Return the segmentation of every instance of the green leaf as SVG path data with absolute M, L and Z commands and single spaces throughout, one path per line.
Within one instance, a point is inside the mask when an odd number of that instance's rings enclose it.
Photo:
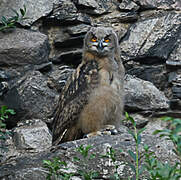
M 77 162 L 81 161 L 79 160 L 81 159 L 77 157 L 73 157 L 73 160 Z
M 137 134 L 139 135 L 145 130 L 147 129 L 145 128 L 143 128 L 139 130 Z
M 135 136 L 134 132 L 128 129 L 129 130 L 127 130 L 130 135 L 132 135 L 132 136 L 135 140 Z
M 146 144 L 144 144 L 144 150 L 147 151 L 149 150 L 149 146 Z
M 2 16 L 1 21 L 6 27 L 7 24 L 7 20 L 5 16 Z
M 92 178 L 97 178 L 99 176 L 99 172 L 92 172 L 92 176 L 91 174 Z
M 133 118 L 134 117 L 129 116 L 129 120 L 130 120 L 134 127 L 136 127 L 136 123 Z
M 20 12 L 23 17 L 25 14 L 25 13 L 24 9 L 20 8 Z
M 125 115 L 126 119 L 129 119 L 129 115 L 128 112 L 125 112 Z
M 6 128 L 6 124 L 1 122 L 0 124 L 0 128 L 4 128 L 5 129 Z
M 141 136 L 139 134 L 137 137 L 137 144 L 139 145 L 141 142 Z
M 119 151 L 120 153 L 124 152 L 123 149 L 120 148 Z
M 128 161 L 128 166 L 131 168 L 134 173 L 136 173 L 136 169 L 134 165 L 129 162 Z
M 43 164 L 46 165 L 50 166 L 52 164 L 50 160 L 43 160 Z
M 166 121 L 172 121 L 174 119 L 171 117 L 162 117 L 161 120 Z
M 91 154 L 89 159 L 93 159 L 97 156 L 95 154 Z
M 126 112 L 125 111 L 125 116 L 127 120 L 132 121 L 130 122 L 134 125 L 132 126 L 136 126 L 136 122 L 135 122 L 133 117 L 129 116 L 130 115 Z
M 181 132 L 181 124 L 179 125 L 177 125 L 175 129 L 173 131 L 174 134 L 176 134 L 180 132 Z
M 134 161 L 136 161 L 136 155 L 133 151 L 129 150 L 128 151 L 129 155 L 131 156 Z
M 147 168 L 143 165 L 139 170 L 139 175 L 141 175 L 146 169 Z
M 7 108 L 6 113 L 9 113 L 13 115 L 17 113 L 12 109 L 8 109 Z
M 7 106 L 3 105 L 1 108 L 1 115 L 4 115 L 7 108 Z
M 153 136 L 154 135 L 161 133 L 164 133 L 166 136 L 166 134 L 170 134 L 171 132 L 171 130 L 167 129 L 163 129 L 165 130 L 156 130 L 153 132 Z
M 18 17 L 19 19 L 19 15 L 17 11 L 13 9 L 10 9 L 17 15 L 13 17 Z

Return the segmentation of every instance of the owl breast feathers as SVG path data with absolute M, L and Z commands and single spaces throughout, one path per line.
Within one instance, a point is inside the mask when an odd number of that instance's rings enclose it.
M 92 27 L 86 35 L 84 40 L 83 55 L 82 62 L 69 78 L 62 90 L 60 95 L 58 104 L 55 113 L 53 123 L 53 146 L 64 142 L 82 138 L 83 135 L 95 132 L 107 125 L 112 125 L 119 126 L 121 116 L 123 109 L 123 88 L 124 68 L 120 59 L 118 40 L 115 32 L 110 28 L 100 27 L 96 28 Z

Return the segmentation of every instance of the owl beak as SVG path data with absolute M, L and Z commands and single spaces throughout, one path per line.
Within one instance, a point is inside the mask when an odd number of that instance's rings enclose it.
M 101 51 L 104 49 L 103 42 L 101 39 L 98 43 L 97 48 L 100 52 Z

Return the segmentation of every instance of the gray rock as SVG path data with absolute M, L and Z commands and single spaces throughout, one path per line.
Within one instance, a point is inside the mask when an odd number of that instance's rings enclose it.
M 179 69 L 178 72 L 174 72 L 170 73 L 169 80 L 170 85 L 172 86 L 171 89 L 172 94 L 170 102 L 170 106 L 172 110 L 176 110 L 176 109 L 180 110 L 181 106 L 181 75 Z
M 54 44 L 57 48 L 61 48 L 63 49 L 67 48 L 68 49 L 72 48 L 81 47 L 83 46 L 83 43 L 84 35 L 80 35 L 80 36 L 71 37 L 66 39 L 63 38 L 63 41 L 61 36 L 60 38 L 60 36 L 54 40 Z
M 24 122 L 18 124 L 16 128 L 13 131 L 13 140 L 15 144 L 15 147 L 19 150 L 32 150 L 38 152 L 43 151 L 48 148 L 52 145 L 52 136 L 50 133 L 46 124 L 40 120 L 36 119 L 32 119 L 34 120 L 28 120 Z
M 121 12 L 114 10 L 116 11 L 114 11 L 111 13 L 107 14 L 97 19 L 98 22 L 98 19 L 99 19 L 103 26 L 105 25 L 103 24 L 108 24 L 110 27 L 112 23 L 126 23 L 135 22 L 138 18 L 138 16 L 136 12 Z
M 90 28 L 91 26 L 90 25 L 80 24 L 79 25 L 71 26 L 70 28 L 70 25 L 67 29 L 67 32 L 71 35 L 73 36 L 87 33 L 87 32 Z
M 164 91 L 168 84 L 168 72 L 166 70 L 165 65 L 153 65 L 155 66 L 142 65 L 133 63 L 128 65 L 130 66 L 126 68 L 128 74 L 133 75 L 137 77 L 146 81 L 148 81 L 154 84 L 158 89 Z
M 152 118 L 147 117 L 137 113 L 129 113 L 129 116 L 133 117 L 136 123 L 136 127 L 139 128 L 137 129 L 145 127 L 151 120 L 152 122 Z M 132 127 L 132 123 L 126 119 L 122 120 L 122 123 L 124 126 L 122 126 L 125 130 L 125 126 L 128 127 Z M 128 132 L 127 128 L 126 131 Z
M 107 135 L 101 136 L 69 142 L 65 143 L 53 148 L 51 152 L 49 150 L 30 157 L 25 157 L 17 158 L 13 161 L 14 160 L 10 160 L 5 164 L 0 166 L 0 178 L 6 178 L 15 180 L 18 179 L 28 180 L 30 177 L 34 177 L 35 180 L 44 180 L 47 174 L 47 169 L 42 167 L 42 161 L 46 159 L 51 159 L 54 157 L 59 157 L 63 161 L 67 162 L 68 172 L 75 172 L 79 169 L 84 169 L 84 171 L 95 171 L 100 173 L 100 179 L 110 179 L 110 175 L 112 175 L 115 171 L 115 166 L 110 158 L 103 158 L 102 155 L 106 155 L 106 153 L 110 151 L 110 147 L 115 150 L 116 160 L 115 164 L 119 165 L 118 166 L 118 170 L 119 174 L 123 179 L 127 179 L 127 177 L 132 177 L 133 173 L 129 167 L 127 166 L 127 162 L 132 162 L 130 157 L 128 154 L 128 150 L 135 151 L 135 144 L 131 135 L 127 131 L 122 131 L 122 133 L 118 135 L 112 136 Z M 156 121 L 152 121 L 147 125 L 147 129 L 142 135 L 142 141 L 140 145 L 139 150 L 140 154 L 144 153 L 143 152 L 143 147 L 146 143 L 150 146 L 152 151 L 155 152 L 159 160 L 163 162 L 169 162 L 174 163 L 177 159 L 172 151 L 173 145 L 171 142 L 161 139 L 157 136 L 153 136 L 152 134 L 155 129 L 163 129 L 164 125 L 160 122 Z M 80 154 L 76 149 L 82 145 L 85 147 L 90 144 L 93 147 L 89 150 L 89 154 L 95 153 L 96 158 L 87 160 L 85 163 L 84 159 L 82 165 L 81 164 L 73 160 L 75 156 L 79 158 L 83 159 Z M 78 173 L 76 173 L 75 177 L 82 179 Z M 121 148 L 124 152 L 119 152 Z
M 136 11 L 141 7 L 139 6 L 134 2 L 130 0 L 125 0 L 121 1 L 121 2 L 119 6 L 119 9 L 122 11 Z
M 61 63 L 65 64 L 72 65 L 76 67 L 79 65 L 82 59 L 82 49 L 78 49 L 71 51 L 72 50 L 68 51 L 62 52 L 54 57 L 52 60 L 53 63 L 58 64 L 63 64 Z
M 31 117 L 39 118 L 47 122 L 50 120 L 49 117 L 52 113 L 55 105 L 55 99 L 56 95 L 54 91 L 50 89 L 47 85 L 47 81 L 46 79 L 40 72 L 36 71 L 33 71 L 28 73 L 18 81 L 14 87 L 7 92 L 3 99 L 4 104 L 13 109 L 15 109 L 16 113 L 17 113 L 15 117 L 14 123 L 22 119 L 22 118 L 28 116 L 26 117 L 33 118 Z M 7 119 L 10 120 L 6 123 L 13 121 L 13 119 Z
M 135 0 L 135 2 L 139 4 L 140 6 L 141 4 L 141 7 L 145 9 L 150 9 L 148 8 L 152 9 L 154 8 L 167 10 L 171 10 L 175 9 L 176 10 L 180 10 L 181 8 L 181 2 L 178 0 Z
M 93 8 L 94 9 L 99 7 L 98 3 L 94 0 L 78 0 L 76 3 L 76 0 L 74 0 L 75 4 L 79 5 L 80 6 L 91 8 Z
M 180 86 L 173 86 L 172 89 L 173 98 L 177 98 L 181 99 L 181 83 Z
M 68 66 L 64 65 L 65 66 L 61 66 L 55 69 L 51 72 L 48 75 L 48 79 L 47 84 L 50 88 L 55 89 L 56 89 L 56 91 L 60 93 L 62 88 L 65 84 L 68 78 L 72 73 L 75 70 L 73 69 Z
M 53 4 L 54 0 L 42 0 L 38 1 L 34 0 L 10 0 L 8 1 L 1 1 L 0 4 L 0 17 L 4 16 L 11 17 L 15 15 L 15 14 L 12 10 L 12 8 L 17 11 L 19 12 L 19 9 L 24 7 L 22 6 L 25 5 L 27 10 L 26 16 L 24 16 L 28 18 L 19 22 L 23 25 L 29 26 L 31 25 L 40 18 L 43 17 L 44 17 L 49 14 L 52 10 L 53 8 Z
M 9 76 L 8 76 L 7 72 L 3 71 L 5 70 L 0 70 L 0 81 L 8 80 Z
M 179 73 L 181 73 L 179 70 L 178 72 L 173 74 L 172 78 L 170 79 L 170 83 L 174 86 L 181 86 L 181 74 Z M 170 74 L 171 74 L 171 73 L 170 72 Z
M 89 17 L 86 14 L 78 13 L 78 11 L 75 5 L 72 1 L 68 0 L 61 0 L 54 3 L 54 5 L 53 12 L 51 16 L 47 18 L 50 20 L 53 19 L 57 20 L 61 23 L 74 23 L 83 22 L 89 24 L 91 23 L 91 21 Z
M 125 90 L 125 105 L 127 110 L 133 110 L 131 111 L 138 110 L 160 110 L 167 109 L 169 108 L 168 101 L 168 100 L 162 92 L 160 91 L 151 83 L 129 75 L 126 75 L 125 80 L 125 86 L 124 84 Z
M 42 72 L 46 72 L 50 70 L 51 70 L 52 66 L 52 62 L 47 62 L 49 63 L 44 63 L 39 65 L 35 65 L 34 68 L 36 70 Z
M 0 82 L 0 96 L 1 96 L 6 92 L 8 91 L 9 87 L 8 88 L 8 83 L 6 82 Z
M 81 11 L 87 13 L 91 15 L 101 15 L 105 13 L 109 13 L 112 12 L 114 5 L 113 0 L 106 0 L 108 1 L 100 0 L 96 0 L 98 1 L 92 0 L 83 0 L 79 1 L 75 1 L 75 4 L 79 6 L 82 6 Z
M 169 13 L 165 15 L 163 15 L 160 17 L 152 18 L 141 21 L 138 22 L 132 25 L 127 35 L 123 40 L 120 45 L 121 49 L 121 54 L 124 59 L 129 60 L 127 59 L 132 59 L 136 61 L 138 61 L 145 64 L 164 63 L 174 49 L 177 44 L 177 40 L 180 36 L 181 29 L 180 24 L 181 15 L 176 13 Z
M 18 65 L 18 66 L 30 64 L 39 64 L 43 63 L 48 62 L 49 51 L 49 47 L 48 40 L 47 36 L 39 32 L 35 32 L 27 30 L 16 28 L 13 32 L 5 33 L 0 33 L 0 60 L 1 58 L 0 64 L 3 65 L 9 66 Z
M 76 48 L 82 48 L 83 44 L 83 40 L 84 36 L 85 33 L 79 33 L 78 35 L 78 31 L 76 29 L 76 25 L 74 29 L 71 25 L 69 28 L 66 28 L 52 27 L 50 31 L 49 29 L 49 37 L 51 37 L 51 41 L 52 41 L 55 48 L 55 51 L 59 53 L 60 49 L 62 49 L 63 53 L 67 48 L 67 50 L 72 51 L 72 49 L 74 50 Z M 76 32 L 74 33 L 75 35 L 72 34 L 74 30 L 75 31 L 77 31 L 77 34 L 76 33 Z M 80 27 L 79 28 L 80 30 Z
M 0 146 L 2 147 L 6 147 L 6 151 L 5 149 L 4 152 L 2 148 L 0 148 L 0 155 L 1 153 L 0 159 L 0 163 L 3 163 L 10 159 L 14 157 L 23 157 L 27 155 L 34 154 L 44 151 L 50 147 L 51 147 L 52 143 L 52 136 L 47 126 L 44 122 L 39 119 L 33 119 L 29 120 L 24 120 L 23 122 L 19 122 L 15 128 L 11 130 L 6 130 L 7 133 L 5 141 L 0 140 Z
M 21 97 L 21 99 L 24 103 L 24 108 L 28 110 L 32 113 L 39 118 L 46 120 L 47 120 L 48 116 L 52 113 L 54 106 L 55 93 L 51 90 L 48 88 L 47 83 L 45 78 L 42 74 L 37 71 L 34 71 L 27 75 L 27 76 L 23 83 L 20 84 L 19 87 L 17 87 L 18 92 Z
M 181 57 L 180 59 L 181 55 L 181 35 L 177 38 L 176 42 L 177 40 L 177 44 L 175 48 L 171 53 L 168 60 L 166 62 L 167 66 L 176 68 L 180 68 L 181 66 Z
M 52 13 L 51 17 L 55 17 L 59 20 L 64 22 L 65 21 L 72 21 L 76 20 L 78 15 L 77 14 L 77 9 L 75 5 L 69 0 L 68 1 L 64 0 L 59 0 L 61 1 L 57 2 L 58 3 L 54 5 L 53 15 Z

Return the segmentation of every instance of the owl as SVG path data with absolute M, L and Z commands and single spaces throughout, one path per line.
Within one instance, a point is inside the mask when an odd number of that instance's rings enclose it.
M 110 125 L 116 128 L 119 127 L 121 117 L 123 110 L 123 97 L 124 93 L 123 90 L 124 68 L 120 58 L 120 54 L 118 38 L 112 28 L 106 27 L 92 27 L 85 36 L 83 49 L 82 60 L 81 64 L 77 68 L 71 75 L 67 81 L 61 92 L 57 106 L 55 110 L 55 113 L 53 121 L 53 140 L 52 144 L 55 145 L 68 141 L 79 139 L 86 135 L 95 135 L 103 129 Z

